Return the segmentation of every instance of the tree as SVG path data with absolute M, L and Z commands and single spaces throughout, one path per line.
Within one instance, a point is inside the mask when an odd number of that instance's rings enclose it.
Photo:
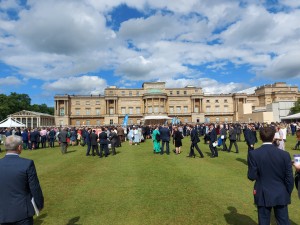
M 28 94 L 19 94 L 13 91 L 10 95 L 0 94 L 0 121 L 4 119 L 11 114 L 24 110 L 28 110 L 38 112 L 54 115 L 54 109 L 53 107 L 49 107 L 45 104 L 38 105 L 38 104 L 31 105 L 31 100 Z
M 292 114 L 295 114 L 300 112 L 300 98 L 298 98 L 297 102 L 295 102 L 294 108 L 293 106 L 290 110 Z

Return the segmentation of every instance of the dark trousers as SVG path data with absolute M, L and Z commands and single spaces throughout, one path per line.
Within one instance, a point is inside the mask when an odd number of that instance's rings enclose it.
M 49 141 L 50 148 L 54 148 L 54 138 L 50 138 Z
M 23 149 L 25 150 L 29 148 L 28 141 L 27 139 L 27 141 L 23 141 Z
M 90 155 L 91 145 L 90 143 L 87 143 L 87 148 L 86 155 Z
M 224 138 L 223 140 L 222 138 L 222 143 L 223 149 L 221 150 L 226 151 L 229 149 L 227 149 L 226 140 L 228 138 Z
M 198 146 L 198 144 L 196 143 L 191 143 L 189 156 L 194 156 L 195 155 L 194 150 L 195 147 L 196 149 L 202 158 L 204 157 L 203 153 L 202 152 Z
M 31 141 L 31 149 L 36 149 L 37 147 L 37 142 L 35 141 Z
M 98 144 L 94 145 L 92 145 L 92 154 L 94 157 L 95 153 L 96 150 L 96 154 L 99 156 L 100 156 L 98 148 Z
M 3 223 L 0 225 L 33 225 L 33 217 L 29 217 L 20 221 L 9 223 Z
M 300 144 L 300 140 L 299 142 L 298 140 L 294 148 L 295 149 L 299 149 Z
M 237 141 L 239 141 L 240 143 L 241 139 L 241 134 L 239 132 L 237 135 Z
M 212 154 L 212 156 L 217 157 L 218 157 L 218 152 L 216 148 L 216 147 L 213 146 L 213 142 L 212 141 L 209 145 L 210 150 Z
M 166 154 L 169 154 L 170 153 L 169 148 L 169 141 L 162 141 L 161 154 L 164 154 L 164 147 L 166 144 Z
M 230 140 L 230 143 L 228 151 L 230 152 L 233 144 L 234 144 L 236 151 L 237 154 L 239 152 L 237 142 L 236 144 L 236 140 Z
M 111 142 L 111 145 L 112 155 L 116 155 L 116 149 L 115 151 L 116 146 L 116 143 Z
M 270 225 L 270 220 L 272 207 L 274 210 L 275 217 L 276 219 L 277 225 L 290 225 L 288 214 L 288 208 L 285 204 L 284 206 L 278 206 L 270 207 L 258 206 L 258 215 L 259 225 Z
M 108 148 L 108 144 L 101 144 L 100 142 L 100 156 L 102 156 L 102 152 L 104 151 L 105 158 L 106 157 L 107 157 L 109 153 Z
M 46 148 L 46 136 L 41 136 L 41 144 L 42 146 L 40 147 L 45 148 Z
M 62 154 L 66 154 L 67 152 L 67 142 L 61 142 L 61 150 Z

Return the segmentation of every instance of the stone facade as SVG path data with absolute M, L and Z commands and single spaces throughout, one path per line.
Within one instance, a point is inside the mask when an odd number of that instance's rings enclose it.
M 20 111 L 10 115 L 11 117 L 24 124 L 25 124 L 25 127 L 32 128 L 43 127 L 47 127 L 54 126 L 55 124 L 55 118 L 53 115 L 42 113 L 24 110 Z
M 300 94 L 297 86 L 289 86 L 285 83 L 281 82 L 270 85 L 266 85 L 256 88 L 255 93 L 251 94 L 242 93 L 222 94 L 204 94 L 201 87 L 188 86 L 181 88 L 165 88 L 165 82 L 145 82 L 141 88 L 132 89 L 120 88 L 113 86 L 106 88 L 103 95 L 55 95 L 55 122 L 57 126 L 61 125 L 82 126 L 98 126 L 106 124 L 122 124 L 125 115 L 129 114 L 128 124 L 138 124 L 142 123 L 145 116 L 151 116 L 155 115 L 160 116 L 178 117 L 182 123 L 213 122 L 235 122 L 237 121 L 246 122 L 250 119 L 244 114 L 252 114 L 252 111 L 258 109 L 266 110 L 266 106 L 272 103 L 285 101 L 294 102 L 300 97 Z M 259 117 L 253 117 L 259 120 Z

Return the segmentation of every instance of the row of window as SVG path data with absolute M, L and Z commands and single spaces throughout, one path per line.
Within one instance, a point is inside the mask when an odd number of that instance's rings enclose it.
M 128 107 L 128 110 L 126 110 L 126 107 L 121 107 L 121 114 L 141 114 L 141 108 L 139 107 L 135 107 L 135 111 L 133 107 Z M 169 109 L 169 113 L 188 113 L 188 106 L 182 106 L 184 107 L 179 106 L 173 107 L 175 106 L 170 106 Z M 165 109 L 163 106 L 159 107 L 160 106 L 156 106 L 154 107 L 150 106 L 144 109 L 148 112 L 146 113 L 165 113 Z M 91 108 L 86 108 L 85 111 L 84 115 L 92 115 L 91 110 L 92 112 Z M 96 107 L 95 111 L 95 115 L 99 116 L 100 114 L 101 116 L 101 109 Z M 75 109 L 75 115 L 82 115 L 81 110 L 82 109 L 79 108 Z M 220 106 L 215 106 L 214 108 L 214 112 L 221 112 L 220 110 Z M 60 108 L 60 115 L 63 116 L 65 115 L 65 111 L 64 108 Z M 222 112 L 228 112 L 229 107 L 225 105 L 222 110 Z M 115 112 L 114 108 L 110 107 L 112 108 L 109 108 L 109 114 L 114 114 Z M 211 112 L 211 106 L 206 106 L 206 112 Z M 194 112 L 198 113 L 199 111 L 199 107 L 194 107 Z
M 85 101 L 85 105 L 91 105 L 91 101 Z M 95 103 L 95 105 L 100 105 L 100 100 L 96 100 Z M 206 103 L 211 103 L 211 101 L 212 100 L 208 99 L 207 98 Z M 76 105 L 80 105 L 80 101 L 76 101 L 75 104 Z M 219 99 L 217 99 L 216 98 L 215 103 L 220 103 Z M 224 103 L 228 103 L 228 100 L 226 99 L 224 99 Z M 173 91 L 170 91 L 170 95 L 173 95 Z M 180 91 L 176 91 L 176 92 L 179 96 L 180 92 Z M 129 92 L 129 96 L 132 96 L 132 92 Z M 182 92 L 186 95 L 188 93 L 185 91 Z M 122 90 L 122 94 L 124 97 L 125 93 L 124 91 L 124 94 Z M 136 92 L 136 95 L 139 95 L 139 92 Z
M 216 98 L 215 103 L 220 103 L 219 99 L 217 99 Z M 207 98 L 206 103 L 209 103 L 212 102 L 208 99 Z M 224 103 L 228 103 L 228 100 L 226 99 L 224 99 Z

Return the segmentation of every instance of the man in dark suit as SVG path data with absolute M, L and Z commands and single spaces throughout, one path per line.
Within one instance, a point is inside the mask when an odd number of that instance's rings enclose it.
M 90 135 L 90 139 L 92 151 L 92 156 L 95 156 L 95 150 L 98 157 L 99 156 L 100 156 L 98 148 L 98 135 L 96 134 L 96 130 L 93 130 Z
M 220 126 L 220 136 L 222 140 L 222 147 L 223 145 L 222 151 L 228 151 L 227 144 L 226 146 L 227 135 L 227 131 L 224 125 L 222 123 Z
M 191 136 L 191 141 L 190 152 L 188 156 L 189 157 L 195 157 L 194 148 L 196 148 L 196 149 L 199 153 L 201 158 L 204 158 L 204 156 L 202 152 L 198 146 L 199 141 L 200 143 L 200 137 L 199 139 L 197 127 L 192 127 Z
M 166 125 L 162 125 L 164 126 L 160 128 L 159 133 L 160 131 L 160 135 L 162 142 L 161 153 L 160 153 L 161 155 L 164 154 L 164 147 L 166 144 L 166 154 L 168 155 L 170 154 L 169 145 L 171 133 L 169 129 Z
M 3 159 L 0 159 L 0 181 L 0 224 L 5 225 L 9 224 L 18 225 L 33 225 L 33 216 L 35 212 L 32 202 L 31 203 L 33 197 L 38 210 L 42 210 L 44 206 L 44 199 L 37 175 L 34 163 L 32 160 L 22 158 L 18 157 L 22 150 L 22 138 L 18 136 L 13 135 L 6 138 L 5 146 L 7 153 Z
M 294 184 L 291 160 L 289 153 L 278 149 L 277 147 L 272 144 L 275 133 L 275 129 L 271 127 L 265 127 L 260 130 L 260 137 L 263 143 L 261 147 L 253 151 L 249 151 L 248 158 L 248 179 L 255 181 L 254 189 L 253 191 L 255 204 L 257 204 L 259 225 L 270 225 L 270 217 L 272 208 L 273 208 L 277 224 L 282 225 L 289 225 L 288 209 L 287 205 L 291 203 L 290 197 L 293 189 Z
M 88 128 L 88 129 L 85 133 L 84 143 L 88 145 L 87 146 L 86 156 L 90 156 L 91 144 L 91 132 L 92 132 L 91 128 Z
M 210 140 L 209 149 L 210 147 L 211 154 L 212 152 L 211 158 L 218 157 L 218 152 L 216 148 L 217 138 L 217 134 L 216 130 L 214 126 L 214 124 L 210 124 L 210 127 L 208 135 Z
M 229 137 L 230 143 L 229 147 L 228 152 L 230 152 L 233 144 L 234 144 L 236 151 L 237 154 L 239 152 L 237 142 L 236 144 L 237 136 L 237 131 L 236 127 L 233 126 L 233 124 L 230 124 L 229 133 Z
M 248 151 L 254 150 L 254 143 L 255 145 L 257 138 L 256 140 L 256 136 L 254 132 L 257 132 L 254 129 L 254 125 L 252 124 L 248 124 L 247 127 L 244 132 L 245 138 L 245 140 L 248 146 Z
M 100 158 L 102 157 L 102 153 L 104 150 L 104 154 L 106 158 L 107 157 L 109 153 L 108 144 L 108 137 L 106 132 L 106 128 L 104 127 L 103 126 L 102 131 L 99 135 L 100 149 Z

